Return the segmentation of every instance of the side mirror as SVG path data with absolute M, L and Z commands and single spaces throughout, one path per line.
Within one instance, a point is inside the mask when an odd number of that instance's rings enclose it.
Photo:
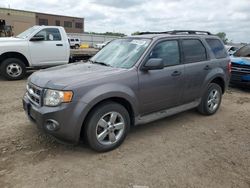
M 46 38 L 42 35 L 37 35 L 33 36 L 30 40 L 31 41 L 44 41 L 45 39 Z
M 163 60 L 160 58 L 150 58 L 144 65 L 142 69 L 143 70 L 147 71 L 148 70 L 156 70 L 163 69 L 164 67 Z

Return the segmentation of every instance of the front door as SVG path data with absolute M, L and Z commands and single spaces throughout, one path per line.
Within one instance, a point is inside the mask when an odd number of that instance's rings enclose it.
M 38 32 L 35 36 L 43 36 L 45 40 L 41 41 L 29 41 L 29 48 L 31 56 L 33 66 L 52 66 L 54 65 L 67 63 L 68 60 L 66 56 L 68 54 L 67 49 L 62 39 L 60 32 L 57 28 L 47 28 Z
M 180 99 L 182 92 L 183 87 L 182 85 L 183 81 L 184 69 L 184 65 L 181 64 L 179 46 L 178 40 L 168 40 L 166 41 L 162 41 L 156 44 L 148 56 L 147 60 L 151 58 L 161 58 L 163 61 L 165 67 L 163 69 L 159 70 L 139 71 L 138 75 L 139 79 L 139 94 L 140 106 L 141 106 L 140 110 L 140 114 L 143 115 L 154 112 L 180 105 L 179 104 Z

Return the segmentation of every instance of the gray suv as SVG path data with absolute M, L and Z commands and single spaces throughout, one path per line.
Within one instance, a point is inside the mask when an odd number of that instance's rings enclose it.
M 131 126 L 143 124 L 190 109 L 197 108 L 202 114 L 211 115 L 217 111 L 221 103 L 222 95 L 225 91 L 229 82 L 231 67 L 230 59 L 221 40 L 208 32 L 187 30 L 189 31 L 171 31 L 158 33 L 150 32 L 118 39 L 111 42 L 86 63 L 79 63 L 55 67 L 33 73 L 28 79 L 27 90 L 23 98 L 23 106 L 29 118 L 41 129 L 59 139 L 73 143 L 77 143 L 81 138 L 85 138 L 93 150 L 100 151 L 107 151 L 118 147 L 124 140 Z

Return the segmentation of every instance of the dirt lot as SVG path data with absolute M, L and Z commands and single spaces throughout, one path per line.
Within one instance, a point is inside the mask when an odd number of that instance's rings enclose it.
M 34 125 L 28 121 L 22 109 L 21 100 L 25 88 L 26 80 L 9 82 L 0 79 L 0 187 L 38 187 L 112 187 L 116 188 L 123 187 L 158 187 L 226 187 L 250 187 L 250 91 L 232 89 L 226 92 L 220 109 L 216 115 L 208 117 L 200 115 L 193 110 L 149 124 L 133 128 L 122 146 L 114 151 L 102 154 L 91 151 L 86 145 L 70 146 L 58 144 L 51 138 L 39 132 Z

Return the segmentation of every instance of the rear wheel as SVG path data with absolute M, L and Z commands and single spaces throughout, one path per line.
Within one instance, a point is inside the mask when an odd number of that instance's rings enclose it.
M 76 44 L 75 47 L 75 49 L 79 49 L 80 45 L 79 47 L 79 44 Z
M 88 142 L 91 148 L 97 151 L 102 152 L 111 150 L 116 148 L 121 145 L 125 138 L 129 130 L 130 126 L 130 120 L 129 115 L 126 109 L 121 105 L 117 103 L 109 102 L 101 105 L 95 108 L 91 113 L 87 121 L 85 134 Z
M 0 70 L 2 75 L 7 79 L 10 80 L 19 80 L 23 78 L 25 76 L 26 72 L 26 68 L 24 62 L 22 60 L 15 58 L 7 58 L 9 59 L 5 59 L 1 64 Z
M 215 113 L 219 108 L 221 103 L 222 91 L 221 87 L 218 84 L 214 83 L 210 83 L 208 86 L 207 90 L 202 98 L 202 100 L 199 106 L 198 107 L 198 111 L 203 114 L 206 115 L 211 115 Z

